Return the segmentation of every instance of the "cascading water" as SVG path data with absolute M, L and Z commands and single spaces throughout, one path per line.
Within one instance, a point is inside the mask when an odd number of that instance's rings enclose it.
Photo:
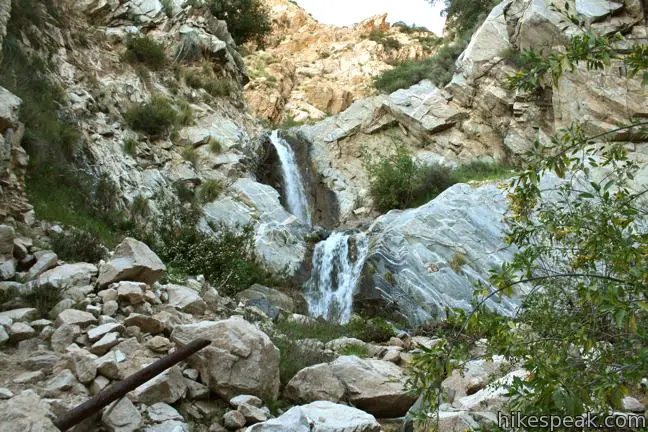
M 270 136 L 270 140 L 276 150 L 281 163 L 281 171 L 283 184 L 288 211 L 294 215 L 303 222 L 309 225 L 311 224 L 311 218 L 310 209 L 301 177 L 294 153 L 291 147 L 284 139 L 279 136 L 279 132 L 275 129 Z
M 312 316 L 325 318 L 334 321 L 344 323 L 348 322 L 351 316 L 354 291 L 361 274 L 368 252 L 368 240 L 366 235 L 362 233 L 349 234 L 342 232 L 334 232 L 329 238 L 319 243 L 315 248 L 312 261 L 312 271 L 311 276 L 305 287 L 309 305 L 309 311 Z

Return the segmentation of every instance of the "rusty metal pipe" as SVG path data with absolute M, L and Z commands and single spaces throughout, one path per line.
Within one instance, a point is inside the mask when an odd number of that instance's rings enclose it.
M 65 431 L 98 412 L 103 408 L 112 402 L 120 398 L 176 364 L 186 359 L 193 354 L 206 347 L 211 343 L 209 340 L 201 339 L 197 339 L 182 347 L 178 348 L 175 352 L 160 359 L 152 364 L 121 381 L 113 384 L 100 392 L 92 398 L 62 415 L 53 424 L 62 431 Z

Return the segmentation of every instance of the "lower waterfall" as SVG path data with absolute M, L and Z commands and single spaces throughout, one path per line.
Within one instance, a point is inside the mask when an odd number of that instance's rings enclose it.
M 361 274 L 368 252 L 368 237 L 362 233 L 356 233 L 334 232 L 329 238 L 317 244 L 313 253 L 311 276 L 305 286 L 305 293 L 308 300 L 310 316 L 321 317 L 329 320 L 344 323 L 348 322 L 351 316 L 354 291 Z

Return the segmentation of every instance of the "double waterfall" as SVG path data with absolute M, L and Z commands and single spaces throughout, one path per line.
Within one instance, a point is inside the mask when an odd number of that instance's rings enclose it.
M 311 275 L 304 287 L 311 315 L 343 323 L 348 322 L 352 312 L 353 295 L 368 253 L 368 240 L 365 234 L 361 233 L 334 232 L 325 240 L 318 243 L 313 252 Z M 277 152 L 281 165 L 281 175 L 287 210 L 309 226 L 312 224 L 310 206 L 293 149 L 290 144 L 280 137 L 278 131 L 273 131 L 270 137 L 271 142 Z

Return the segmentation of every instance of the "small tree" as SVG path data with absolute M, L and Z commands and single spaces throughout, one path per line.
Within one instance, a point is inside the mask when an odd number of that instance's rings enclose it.
M 271 29 L 271 24 L 269 16 L 269 12 L 261 0 L 209 0 L 209 6 L 213 15 L 222 20 L 226 21 L 230 33 L 238 45 L 250 41 L 254 41 L 259 45 L 263 45 L 264 39 Z
M 648 233 L 646 226 L 648 186 L 632 184 L 638 165 L 630 159 L 623 144 L 605 142 L 608 135 L 622 131 L 638 135 L 644 133 L 647 122 L 635 122 L 589 137 L 579 122 L 555 135 L 547 145 L 537 142 L 526 157 L 528 168 L 510 184 L 510 213 L 506 216 L 509 229 L 507 240 L 521 248 L 512 261 L 493 271 L 490 284 L 477 290 L 473 313 L 456 315 L 462 320 L 443 342 L 431 349 L 426 349 L 414 360 L 410 384 L 424 394 L 429 411 L 437 410 L 442 399 L 440 384 L 459 360 L 468 358 L 469 335 L 477 329 L 490 339 L 486 355 L 503 354 L 513 363 L 522 365 L 530 374 L 525 380 L 517 379 L 507 388 L 511 397 L 509 409 L 526 413 L 544 413 L 578 415 L 591 411 L 601 414 L 620 408 L 622 398 L 644 378 L 648 365 Z M 525 68 L 511 78 L 511 84 L 518 89 L 529 90 L 555 83 L 565 70 L 574 70 L 578 63 L 585 63 L 590 70 L 603 69 L 613 61 L 624 62 L 631 76 L 641 74 L 647 82 L 648 48 L 636 45 L 625 51 L 615 49 L 614 42 L 624 39 L 620 35 L 600 36 L 589 30 L 585 30 L 567 43 L 566 50 L 548 53 L 524 52 Z M 531 288 L 513 321 L 494 316 L 483 308 L 486 300 L 499 295 L 511 295 L 514 287 L 524 283 Z M 565 17 L 578 25 L 578 19 L 567 11 Z M 560 181 L 548 182 L 552 175 Z

